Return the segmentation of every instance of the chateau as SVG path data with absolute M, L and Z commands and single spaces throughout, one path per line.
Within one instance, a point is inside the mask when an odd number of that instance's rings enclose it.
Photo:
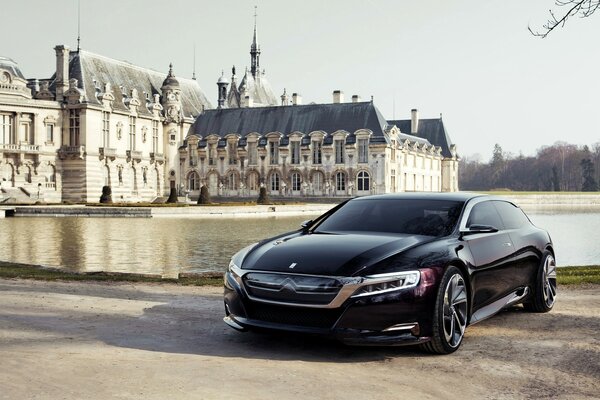
M 256 24 L 251 49 L 251 64 L 238 85 L 234 66 L 230 83 L 223 73 L 217 83 L 217 107 L 213 108 L 195 79 L 177 77 L 172 66 L 165 72 L 158 72 L 79 49 L 72 51 L 66 46 L 56 46 L 56 73 L 48 79 L 26 79 L 18 65 L 11 59 L 0 56 L 0 202 L 98 202 L 103 186 L 111 186 L 113 200 L 128 202 L 151 201 L 167 196 L 172 189 L 195 200 L 202 185 L 206 185 L 213 196 L 256 196 L 263 185 L 275 196 L 350 196 L 403 191 L 457 191 L 458 156 L 441 119 L 420 119 L 415 109 L 407 120 L 386 120 L 371 100 L 366 102 L 353 95 L 351 102 L 345 102 L 342 91 L 334 91 L 331 104 L 303 104 L 299 94 L 275 96 L 260 65 L 260 48 L 256 43 Z

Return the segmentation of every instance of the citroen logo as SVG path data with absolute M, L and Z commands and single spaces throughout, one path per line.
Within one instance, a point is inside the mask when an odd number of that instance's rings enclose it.
M 298 263 L 292 263 L 291 265 L 290 263 L 289 269 L 293 269 L 297 264 Z

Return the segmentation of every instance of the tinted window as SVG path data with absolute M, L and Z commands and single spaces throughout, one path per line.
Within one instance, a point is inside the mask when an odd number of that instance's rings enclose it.
M 503 224 L 498 213 L 496 209 L 491 201 L 486 201 L 477 204 L 473 207 L 469 216 L 467 223 L 467 227 L 474 225 L 482 225 L 491 226 L 496 228 L 500 230 L 503 229 Z
M 530 224 L 529 220 L 521 209 L 510 203 L 502 201 L 493 201 L 494 204 L 500 215 L 506 229 L 517 229 L 522 227 L 525 225 Z
M 437 236 L 444 236 L 450 234 L 456 225 L 464 203 L 453 201 L 431 200 L 368 199 L 356 199 L 348 202 L 322 222 L 316 227 L 315 232 L 375 232 Z

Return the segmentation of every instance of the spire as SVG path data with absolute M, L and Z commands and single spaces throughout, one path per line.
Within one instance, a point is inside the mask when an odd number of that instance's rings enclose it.
M 196 80 L 196 47 L 194 42 L 193 51 L 193 70 L 192 79 L 195 80 Z
M 78 0 L 78 25 L 77 30 L 78 28 L 77 46 L 77 52 L 79 52 L 80 48 L 80 20 L 81 22 L 80 13 L 80 0 Z
M 251 71 L 252 75 L 256 80 L 256 77 L 259 72 L 259 66 L 260 48 L 257 44 L 256 36 L 257 24 L 256 19 L 257 21 L 257 8 L 255 5 L 254 20 L 254 29 L 253 40 L 250 53 L 251 55 Z

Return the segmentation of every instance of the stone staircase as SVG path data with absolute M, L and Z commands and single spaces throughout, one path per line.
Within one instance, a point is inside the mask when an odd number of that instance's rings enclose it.
M 5 204 L 31 204 L 35 203 L 35 200 L 31 198 L 29 194 L 23 189 L 18 187 L 12 187 L 8 188 L 4 188 L 0 189 L 0 203 Z

